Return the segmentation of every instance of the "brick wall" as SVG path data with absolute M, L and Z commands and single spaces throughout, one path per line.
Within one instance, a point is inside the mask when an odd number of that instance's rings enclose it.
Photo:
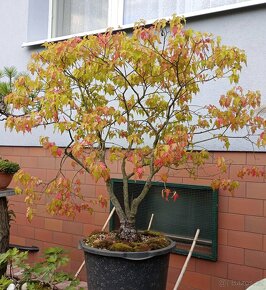
M 240 188 L 232 195 L 226 192 L 220 191 L 219 196 L 218 245 L 218 262 L 213 262 L 193 258 L 190 263 L 183 279 L 181 289 L 200 289 L 204 290 L 233 289 L 246 289 L 249 284 L 266 277 L 266 199 L 265 180 L 261 178 L 248 178 L 240 181 Z M 25 220 L 25 207 L 22 197 L 17 196 L 10 198 L 10 205 L 16 213 L 16 221 L 11 224 L 11 242 L 16 244 L 32 246 L 38 246 L 42 249 L 52 246 L 61 246 L 70 251 L 71 263 L 68 270 L 75 274 L 83 259 L 82 252 L 77 248 L 78 242 L 82 237 L 95 229 L 100 229 L 108 216 L 108 210 L 97 207 L 92 215 L 82 213 L 74 221 L 70 218 L 52 217 L 45 212 L 45 199 L 41 200 L 37 208 L 37 213 L 31 224 Z M 10 147 L 0 147 L 0 156 L 4 157 L 17 162 L 27 171 L 45 180 L 54 176 L 59 166 L 59 161 L 51 157 L 41 148 Z M 236 171 L 243 165 L 256 165 L 265 168 L 266 160 L 266 153 L 223 153 L 224 157 L 233 162 L 226 176 L 237 179 Z M 210 175 L 214 171 L 211 161 L 199 175 L 201 177 L 196 180 L 189 178 L 185 172 L 172 173 L 169 182 L 192 184 L 209 185 L 211 177 L 205 178 L 206 173 Z M 171 255 L 168 282 L 168 290 L 172 289 L 186 257 L 179 255 Z M 98 193 L 105 193 L 104 183 L 100 182 L 96 185 L 90 176 L 83 176 L 83 193 L 90 199 L 95 199 Z M 111 166 L 115 177 L 119 177 L 118 165 L 116 163 Z M 71 166 L 66 163 L 65 174 L 71 174 Z M 80 277 L 85 280 L 85 274 L 83 270 Z M 213 153 L 214 156 L 219 153 Z

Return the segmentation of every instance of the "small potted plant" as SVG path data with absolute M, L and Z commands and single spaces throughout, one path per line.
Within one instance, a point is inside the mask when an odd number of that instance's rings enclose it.
M 13 177 L 13 176 L 20 168 L 19 164 L 16 163 L 5 159 L 0 158 L 0 190 L 6 189 L 10 183 Z
M 82 195 L 79 174 L 83 171 L 92 176 L 96 182 L 101 179 L 119 218 L 120 228 L 116 234 L 95 233 L 82 241 L 88 265 L 88 281 L 90 289 L 165 289 L 166 283 L 169 253 L 175 245 L 154 232 L 150 242 L 136 230 L 136 217 L 140 205 L 147 195 L 155 178 L 160 179 L 165 185 L 172 170 L 186 170 L 192 176 L 196 177 L 199 168 L 211 159 L 206 144 L 211 140 L 216 140 L 228 149 L 230 145 L 230 138 L 235 138 L 235 132 L 241 130 L 241 138 L 264 146 L 266 142 L 265 121 L 254 114 L 254 109 L 260 105 L 260 92 L 244 92 L 239 86 L 233 87 L 211 104 L 207 104 L 210 96 L 200 95 L 201 87 L 214 80 L 227 79 L 232 83 L 237 83 L 242 66 L 246 63 L 245 53 L 239 48 L 222 45 L 220 40 L 211 34 L 194 31 L 185 27 L 183 19 L 173 16 L 169 22 L 161 20 L 148 27 L 141 23 L 136 24 L 131 36 L 123 32 L 112 33 L 110 30 L 103 34 L 71 39 L 67 41 L 46 44 L 46 49 L 34 55 L 29 67 L 33 77 L 19 77 L 15 90 L 7 98 L 7 105 L 25 112 L 25 116 L 9 116 L 6 123 L 7 127 L 23 132 L 29 132 L 35 127 L 52 125 L 57 132 L 69 138 L 64 149 L 59 148 L 46 137 L 41 137 L 41 145 L 55 156 L 62 158 L 61 165 L 70 158 L 77 173 L 69 179 L 60 170 L 57 176 L 45 187 L 43 192 L 53 197 L 48 207 L 51 213 L 65 214 L 69 216 L 83 209 L 92 211 L 92 203 L 83 203 L 87 199 Z M 40 189 L 40 180 L 21 171 L 16 175 L 25 190 L 29 206 L 39 199 Z M 218 176 L 211 185 L 215 189 L 221 188 L 232 190 L 237 186 L 236 182 L 224 178 L 227 165 L 223 157 L 218 157 L 216 161 Z M 111 181 L 118 176 L 112 174 L 112 164 L 119 167 L 123 186 L 119 192 L 114 192 Z M 137 179 L 142 180 L 144 185 L 138 196 L 131 198 L 129 183 Z M 166 199 L 177 199 L 179 194 L 165 187 L 161 194 Z M 31 219 L 33 211 L 28 209 L 27 214 Z M 104 204 L 104 199 L 99 195 L 99 201 Z M 155 239 L 158 247 L 154 249 Z M 76 202 L 79 197 L 82 203 Z M 252 135 L 259 132 L 258 137 Z M 34 185 L 39 186 L 37 192 Z M 242 176 L 248 171 L 242 171 Z M 147 242 L 141 245 L 141 240 Z

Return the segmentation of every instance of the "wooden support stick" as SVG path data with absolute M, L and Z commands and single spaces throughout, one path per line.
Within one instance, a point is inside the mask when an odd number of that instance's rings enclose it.
M 153 220 L 154 214 L 152 213 L 149 223 L 147 231 L 148 230 L 149 231 L 151 227 L 152 222 Z
M 108 217 L 105 223 L 102 228 L 102 231 L 104 231 L 106 227 L 108 224 L 108 223 L 112 217 L 115 211 L 115 207 L 114 206 Z
M 195 236 L 193 240 L 193 242 L 188 255 L 182 268 L 180 274 L 176 283 L 173 289 L 173 290 L 177 290 L 180 284 L 187 267 L 188 263 L 190 259 L 198 238 L 200 231 L 200 229 L 197 229 Z
M 105 223 L 102 228 L 102 231 L 104 231 L 115 211 L 115 207 L 114 206 L 108 217 Z M 85 264 L 85 260 L 84 260 L 76 273 L 74 277 L 77 278 L 77 277 L 80 273 Z

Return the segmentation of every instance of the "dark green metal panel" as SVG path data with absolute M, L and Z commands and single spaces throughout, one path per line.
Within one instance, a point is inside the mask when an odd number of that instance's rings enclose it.
M 175 252 L 183 254 L 187 254 L 189 248 L 196 231 L 199 227 L 200 231 L 198 246 L 194 251 L 193 256 L 212 260 L 217 260 L 217 238 L 218 192 L 207 186 L 201 186 L 178 184 L 166 184 L 166 187 L 178 193 L 179 197 L 175 202 L 171 199 L 168 201 L 162 198 L 161 193 L 165 186 L 162 182 L 153 182 L 150 191 L 141 204 L 136 219 L 137 228 L 141 230 L 147 229 L 152 212 L 154 217 L 151 229 L 162 232 L 178 242 Z M 129 193 L 131 199 L 135 198 L 141 191 L 144 185 L 144 181 L 129 181 Z M 122 201 L 123 195 L 123 187 L 122 180 L 115 178 L 112 182 L 115 193 L 120 201 Z M 110 225 L 111 229 L 118 228 L 118 220 L 115 216 Z

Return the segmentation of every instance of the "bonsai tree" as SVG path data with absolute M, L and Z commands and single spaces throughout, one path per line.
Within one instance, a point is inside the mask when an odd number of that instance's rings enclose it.
M 223 45 L 219 37 L 185 28 L 185 20 L 174 16 L 169 22 L 161 20 L 148 27 L 142 22 L 136 24 L 131 35 L 110 30 L 105 33 L 53 43 L 46 43 L 43 51 L 33 54 L 32 59 L 28 66 L 31 76 L 21 76 L 16 83 L 14 91 L 6 98 L 6 103 L 13 107 L 13 116 L 8 117 L 6 126 L 17 131 L 31 132 L 33 128 L 40 126 L 52 126 L 58 134 L 63 134 L 70 140 L 64 149 L 58 148 L 54 142 L 47 137 L 41 137 L 40 142 L 53 155 L 62 159 L 61 165 L 70 158 L 78 171 L 83 170 L 94 177 L 95 181 L 103 179 L 111 201 L 115 207 L 121 224 L 119 234 L 122 239 L 132 241 L 136 239 L 135 219 L 140 204 L 149 191 L 153 179 L 157 174 L 165 184 L 170 170 L 187 170 L 191 176 L 197 176 L 197 171 L 209 158 L 208 150 L 204 149 L 207 141 L 215 139 L 229 149 L 231 138 L 240 138 L 248 140 L 258 146 L 265 144 L 265 120 L 253 112 L 260 104 L 260 93 L 251 91 L 245 92 L 238 86 L 239 74 L 246 61 L 245 53 L 240 49 Z M 35 189 L 42 181 L 21 171 L 16 176 L 24 187 L 16 191 L 25 193 L 27 202 L 31 205 L 44 193 L 52 197 L 48 209 L 51 213 L 71 215 L 83 209 L 90 210 L 93 205 L 85 202 L 81 194 L 78 173 L 71 181 L 59 170 L 58 175 L 38 193 Z M 233 87 L 217 98 L 217 103 L 208 104 L 208 97 L 200 94 L 201 87 L 207 83 L 225 78 Z M 110 163 L 119 162 L 123 184 L 123 201 L 121 204 L 112 189 Z M 220 174 L 212 183 L 213 188 L 220 188 L 232 190 L 237 187 L 237 182 L 220 178 L 228 166 L 223 157 L 217 157 L 216 164 Z M 131 201 L 128 183 L 131 179 L 142 179 L 146 182 L 139 195 Z M 254 169 L 245 168 L 239 173 L 242 177 L 246 174 L 258 175 L 264 174 Z M 166 188 L 162 191 L 164 198 L 177 198 L 178 194 Z M 15 116 L 16 109 L 25 111 L 25 115 Z M 202 107 L 195 104 L 196 99 L 201 99 Z M 30 208 L 27 216 L 32 217 L 33 212 Z

